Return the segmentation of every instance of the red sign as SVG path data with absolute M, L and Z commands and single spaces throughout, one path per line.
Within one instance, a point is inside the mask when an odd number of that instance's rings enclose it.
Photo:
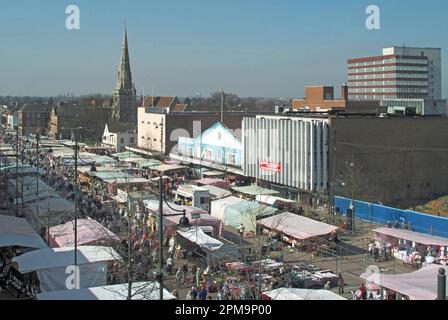
M 260 168 L 264 170 L 269 171 L 280 173 L 281 171 L 281 164 L 277 164 L 268 162 L 261 162 L 260 164 Z

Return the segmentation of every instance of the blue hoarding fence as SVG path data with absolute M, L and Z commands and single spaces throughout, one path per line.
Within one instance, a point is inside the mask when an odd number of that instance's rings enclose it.
M 336 214 L 345 215 L 351 204 L 353 201 L 354 213 L 355 218 L 360 220 L 385 225 L 390 222 L 393 226 L 398 222 L 401 226 L 405 225 L 411 230 L 417 232 L 437 236 L 448 238 L 448 218 L 429 215 L 409 210 L 405 210 L 389 207 L 383 205 L 354 200 L 342 197 L 335 197 L 335 210 Z

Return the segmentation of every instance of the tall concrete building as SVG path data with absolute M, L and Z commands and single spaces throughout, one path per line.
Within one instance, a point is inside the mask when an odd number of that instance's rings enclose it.
M 347 109 L 354 111 L 361 107 L 369 109 L 382 109 L 384 113 L 398 113 L 414 115 L 446 115 L 445 102 L 442 98 L 442 81 L 441 48 L 395 47 L 383 48 L 383 55 L 348 60 L 348 81 L 349 85 Z
M 396 99 L 416 99 L 441 100 L 441 49 L 435 48 L 389 47 L 391 48 L 384 48 L 382 56 L 376 56 L 353 59 L 348 59 L 349 100 L 373 100 Z
M 116 87 L 113 93 L 112 114 L 112 120 L 116 122 L 137 123 L 137 113 L 136 90 L 132 78 L 130 63 L 127 34 L 127 30 L 125 28 L 121 51 L 121 56 Z

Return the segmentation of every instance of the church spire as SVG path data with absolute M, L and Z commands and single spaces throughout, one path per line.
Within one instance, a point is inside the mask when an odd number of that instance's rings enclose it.
M 121 50 L 121 54 L 116 87 L 113 93 L 112 120 L 118 122 L 136 122 L 137 111 L 136 108 L 136 90 L 132 80 L 128 43 L 127 29 L 126 24 L 123 36 Z
M 125 25 L 125 29 L 122 42 L 121 55 L 119 69 L 119 73 L 116 90 L 133 90 L 132 74 L 131 73 L 129 53 L 127 33 L 127 28 Z

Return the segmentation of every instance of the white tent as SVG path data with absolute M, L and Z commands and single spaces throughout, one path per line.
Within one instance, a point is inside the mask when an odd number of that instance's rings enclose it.
M 22 247 L 39 249 L 48 247 L 43 240 L 35 231 L 29 224 L 25 219 L 2 215 L 0 215 L 0 247 L 18 246 Z
M 128 296 L 128 283 L 123 284 L 113 285 L 108 286 L 85 288 L 86 289 L 73 290 L 55 291 L 42 293 L 37 295 L 37 300 L 127 300 Z M 132 284 L 132 300 L 159 300 L 159 283 L 155 282 L 140 282 Z M 163 289 L 163 300 L 173 300 L 176 298 L 165 289 Z
M 20 273 L 37 272 L 41 287 L 43 292 L 50 291 L 67 290 L 66 282 L 69 276 L 66 272 L 68 267 L 74 265 L 74 248 L 70 247 L 66 248 L 50 248 L 37 250 L 18 256 L 12 260 L 18 263 Z M 106 247 L 86 246 L 82 246 L 77 248 L 77 265 L 79 269 L 80 288 L 86 288 L 106 285 L 107 277 L 107 267 L 109 261 L 115 261 L 121 259 L 118 253 L 112 248 Z
M 178 234 L 190 241 L 197 244 L 201 247 L 210 250 L 216 250 L 222 247 L 223 243 L 218 240 L 207 235 L 200 229 L 193 229 L 185 232 L 179 231 L 177 231 Z
M 211 215 L 221 220 L 222 221 L 224 221 L 225 217 L 225 210 L 228 206 L 233 204 L 242 202 L 244 200 L 239 198 L 232 196 L 221 199 L 212 201 L 211 204 Z
M 263 295 L 272 300 L 287 300 L 291 301 L 296 300 L 348 300 L 343 297 L 331 291 L 327 290 L 316 290 L 306 289 L 284 288 L 281 288 L 273 290 L 263 293 Z
M 262 195 L 257 195 L 256 197 L 256 201 L 269 205 L 273 206 L 276 202 L 292 204 L 297 203 L 296 201 L 291 200 L 278 197 L 274 196 Z
M 270 229 L 276 230 L 294 238 L 298 240 L 304 240 L 310 238 L 326 235 L 336 231 L 338 227 L 317 221 L 312 219 L 286 212 L 281 214 L 263 219 L 256 222 L 261 225 Z

